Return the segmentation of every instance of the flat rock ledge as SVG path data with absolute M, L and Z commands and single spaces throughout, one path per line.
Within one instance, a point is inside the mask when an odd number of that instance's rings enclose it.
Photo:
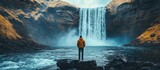
M 73 60 L 69 59 L 65 59 L 57 60 L 57 64 L 58 68 L 57 70 L 160 70 L 160 66 L 159 62 L 158 64 L 156 64 L 149 62 L 132 61 L 124 61 L 126 60 L 115 58 L 117 59 L 114 59 L 109 62 L 104 66 L 97 66 L 97 64 L 95 60 L 85 61 Z

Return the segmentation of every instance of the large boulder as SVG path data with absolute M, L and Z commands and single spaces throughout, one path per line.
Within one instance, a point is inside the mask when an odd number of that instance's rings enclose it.
M 116 58 L 115 58 L 107 63 L 105 66 L 97 66 L 96 61 L 93 60 L 89 61 L 82 61 L 67 59 L 58 60 L 57 62 L 57 66 L 58 66 L 60 70 L 160 70 L 160 64 L 156 64 L 151 62 L 146 62 L 136 61 L 132 61 L 122 58 L 118 58 L 120 57 Z
M 98 70 L 96 69 L 101 70 L 104 68 L 100 67 L 97 67 L 97 65 L 96 61 L 93 60 L 89 61 L 83 61 L 75 60 L 67 59 L 63 59 L 61 60 L 57 60 L 57 66 L 62 70 L 73 70 L 71 69 L 75 70 L 73 69 L 80 70 Z
M 133 61 L 127 61 L 127 62 L 122 59 L 123 58 L 117 58 L 119 59 L 116 58 L 112 60 L 107 64 L 106 63 L 105 70 L 159 70 L 160 68 L 159 69 L 159 64 L 155 64 L 151 62 L 147 62 Z
M 124 66 L 125 68 L 126 62 L 125 61 L 119 58 L 114 58 L 116 59 L 111 60 L 105 67 L 106 70 L 110 70 L 111 69 L 115 70 L 120 69 L 118 70 L 123 70 Z
M 96 61 L 92 60 L 93 61 L 80 61 L 77 66 L 77 70 L 96 70 L 97 66 L 97 65 Z
M 60 60 L 57 61 L 57 65 L 60 69 L 64 70 L 65 69 L 69 69 L 76 68 L 78 63 L 80 62 L 77 60 L 64 59 Z

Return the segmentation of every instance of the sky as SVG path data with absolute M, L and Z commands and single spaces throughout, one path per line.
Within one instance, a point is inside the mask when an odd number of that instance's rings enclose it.
M 68 2 L 69 2 L 69 3 L 82 8 L 88 8 L 101 7 L 105 6 L 113 0 L 62 0 Z

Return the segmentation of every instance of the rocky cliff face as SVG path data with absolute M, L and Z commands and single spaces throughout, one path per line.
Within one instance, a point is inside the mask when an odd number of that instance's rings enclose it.
M 1 15 L 0 16 L 0 54 L 7 53 L 22 52 L 28 52 L 38 50 L 48 48 L 42 45 L 40 45 L 36 43 L 31 40 L 25 39 L 27 38 L 22 38 L 16 31 L 13 27 L 12 25 L 14 24 L 11 23 L 5 18 Z
M 13 28 L 11 23 L 6 19 L 2 16 L 0 14 L 0 29 L 1 27 L 0 32 L 0 36 L 2 36 L 9 39 L 14 39 L 15 40 L 21 38 L 21 37 Z
M 27 27 L 23 24 L 27 23 L 25 21 L 21 20 L 21 16 L 24 15 L 26 16 L 22 18 L 28 18 L 33 17 L 32 15 L 37 13 L 30 14 L 31 12 L 36 11 L 37 7 L 40 7 L 40 5 L 35 2 L 33 2 L 29 0 L 14 0 L 16 1 L 8 0 L 3 0 L 1 1 L 0 2 L 0 14 L 7 19 L 13 24 L 13 28 L 17 31 L 17 33 L 23 37 L 28 38 L 29 38 L 28 34 L 29 34 L 27 30 Z
M 133 41 L 129 44 L 131 45 L 136 46 L 148 46 L 152 47 L 156 46 L 160 46 L 160 19 L 158 18 L 154 23 L 154 25 L 153 26 L 149 28 L 138 37 Z
M 42 16 L 39 17 L 37 21 L 33 20 L 33 18 L 29 18 L 26 20 L 25 18 L 24 20 L 29 22 L 29 26 L 28 24 L 26 25 L 30 27 L 29 28 L 30 32 L 30 36 L 36 41 L 40 43 L 47 44 L 45 45 L 50 44 L 54 45 L 53 44 L 53 43 L 55 44 L 59 37 L 57 37 L 61 34 L 64 34 L 68 32 L 69 29 L 72 29 L 78 27 L 79 17 L 79 13 L 78 9 L 73 7 L 67 6 L 64 6 L 60 7 L 50 7 L 46 9 L 46 12 L 42 12 Z M 43 42 L 42 40 L 43 38 Z M 30 21 L 31 20 L 33 21 Z
M 129 3 L 133 1 L 131 0 L 113 0 L 106 6 L 112 14 L 115 14 L 117 11 L 117 7 L 122 4 L 125 3 Z
M 45 0 L 14 0 L 16 1 L 10 0 L 1 0 L 0 3 L 0 13 L 4 19 L 5 19 L 12 24 L 13 28 L 14 29 L 10 29 L 17 33 L 16 37 L 28 38 L 35 41 L 36 42 L 47 45 L 52 44 L 56 44 L 56 40 L 57 40 L 59 35 L 62 35 L 68 32 L 69 29 L 77 28 L 78 27 L 79 19 L 79 8 L 78 8 L 60 0 L 48 0 L 44 3 Z M 125 36 L 130 39 L 130 41 L 137 38 L 138 39 L 142 37 L 137 37 L 142 34 L 146 29 L 156 24 L 157 23 L 151 23 L 154 22 L 160 15 L 160 1 L 144 0 L 146 1 L 138 0 L 113 0 L 107 7 L 106 19 L 107 27 L 107 34 L 108 38 L 113 38 L 121 36 Z M 6 36 L 5 34 L 2 35 Z
M 128 35 L 126 36 L 131 39 L 131 40 L 136 38 L 148 28 L 152 26 L 153 24 L 154 26 L 154 22 L 152 25 L 151 23 L 155 21 L 160 15 L 160 5 L 160 1 L 147 0 L 143 1 L 145 0 L 133 0 L 132 2 L 128 3 L 123 3 L 117 7 L 116 13 L 114 14 L 113 15 L 111 11 L 107 12 L 106 16 L 107 18 L 106 17 L 107 23 L 107 27 L 108 37 L 115 37 L 124 35 Z
M 71 29 L 77 27 L 77 25 L 79 21 L 79 9 L 70 5 L 67 3 L 60 1 L 55 1 L 51 4 L 54 4 L 54 6 L 49 6 L 44 3 L 38 3 L 37 1 L 33 0 L 1 0 L 0 3 L 0 14 L 2 18 L 7 20 L 3 23 L 5 23 L 6 28 L 11 28 L 12 26 L 14 27 L 10 30 L 7 31 L 12 31 L 13 34 L 8 34 L 12 36 L 12 35 L 16 37 L 13 38 L 22 38 L 23 41 L 29 42 L 33 42 L 33 41 L 37 42 L 41 44 L 47 45 L 50 43 L 55 43 L 56 41 L 57 35 L 61 34 L 65 34 L 71 27 Z M 3 36 L 7 36 L 7 37 L 9 36 L 3 33 L 7 33 L 7 32 L 2 33 L 4 34 L 1 33 L 2 36 L 0 36 L 2 41 L 2 39 L 10 42 L 16 42 L 13 40 L 9 40 L 4 38 Z M 6 43 L 4 42 L 0 42 L 4 45 Z M 11 25 L 7 26 L 6 25 L 10 24 Z M 22 39 L 18 40 L 16 41 L 22 41 L 20 40 Z M 26 39 L 30 39 L 29 41 Z M 9 45 L 7 46 L 11 46 L 13 45 Z M 1 28 L 0 28 L 1 30 L 3 29 Z M 19 44 L 16 45 L 19 46 Z
M 74 6 L 68 3 L 61 0 L 34 0 L 40 4 L 44 4 L 48 7 L 57 7 L 68 6 L 77 7 L 75 6 Z
M 2 11 L 1 15 L 2 14 L 5 17 L 12 23 L 13 23 L 13 26 L 18 33 L 23 37 L 32 39 L 37 42 L 45 44 L 51 42 L 52 39 L 56 40 L 58 34 L 60 34 L 64 33 L 68 31 L 68 29 L 73 28 L 78 26 L 79 18 L 79 9 L 65 2 L 57 0 L 55 1 L 46 1 L 46 3 L 44 3 L 32 0 L 18 0 L 14 1 L 10 0 L 4 0 L 6 1 L 1 1 L 1 7 L 0 11 Z M 11 3 L 8 7 L 7 3 Z M 46 41 L 45 42 L 43 41 L 42 40 L 42 39 Z M 47 4 L 50 3 L 51 5 Z M 52 42 L 53 44 L 53 41 Z

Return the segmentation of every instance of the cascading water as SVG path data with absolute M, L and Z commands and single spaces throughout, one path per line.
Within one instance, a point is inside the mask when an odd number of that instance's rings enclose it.
M 106 32 L 107 34 L 106 29 L 105 16 L 106 10 L 105 6 L 111 2 L 113 0 L 62 0 L 68 2 L 78 7 L 80 7 L 80 15 L 79 13 L 80 17 L 79 24 L 79 30 L 78 28 L 79 35 L 77 35 L 77 29 L 74 29 L 67 33 L 66 35 L 62 36 L 61 37 L 58 42 L 58 45 L 63 46 L 61 45 L 66 46 L 66 45 L 69 46 L 75 46 L 80 35 L 84 38 L 86 42 L 86 46 L 113 46 L 118 45 L 116 41 L 114 40 L 116 39 L 113 39 L 107 38 L 107 41 L 106 38 Z
M 104 7 L 97 7 L 95 8 L 80 8 L 80 13 L 79 28 L 79 36 L 76 35 L 76 30 L 71 30 L 71 32 L 67 33 L 69 34 L 65 36 L 60 39 L 60 44 L 61 45 L 65 44 L 64 45 L 66 46 L 67 45 L 71 46 L 69 45 L 75 45 L 80 35 L 83 35 L 81 36 L 85 39 L 87 47 L 88 46 L 106 46 L 114 43 L 115 45 L 115 43 L 110 40 L 108 42 L 106 39 L 106 24 L 105 22 L 106 18 L 105 20 L 106 8 Z M 63 44 L 62 44 L 61 44 L 62 42 L 63 40 Z
M 79 26 L 79 35 L 81 35 L 85 38 L 87 39 L 90 38 L 88 39 L 105 40 L 106 38 L 106 27 L 105 18 L 106 8 L 104 7 L 101 7 L 97 8 L 80 8 L 80 19 L 79 23 L 80 21 Z

